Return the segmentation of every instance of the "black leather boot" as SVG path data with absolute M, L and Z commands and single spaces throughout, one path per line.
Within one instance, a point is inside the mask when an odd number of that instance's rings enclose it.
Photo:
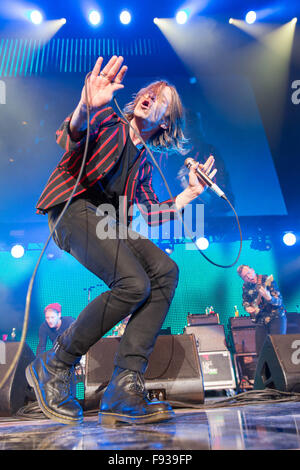
M 74 373 L 74 367 L 68 365 L 61 361 L 56 356 L 53 350 L 43 353 L 41 357 L 37 357 L 26 369 L 26 377 L 29 384 L 34 389 L 37 400 L 41 409 L 45 415 L 49 418 L 65 424 L 77 424 L 82 422 L 83 418 L 83 411 L 78 401 L 73 397 L 72 390 L 72 380 Z
M 171 407 L 168 403 L 159 401 L 151 402 L 147 397 L 144 380 L 141 374 L 135 371 L 116 368 L 109 384 L 102 397 L 99 415 L 99 423 L 105 425 L 114 425 L 118 422 L 124 422 L 134 424 L 143 424 L 157 422 L 167 420 L 173 417 L 174 413 Z

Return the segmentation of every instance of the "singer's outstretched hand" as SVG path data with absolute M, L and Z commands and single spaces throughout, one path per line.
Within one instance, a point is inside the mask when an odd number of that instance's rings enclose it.
M 104 67 L 101 72 L 102 63 L 103 65 L 103 58 L 99 57 L 92 71 L 86 80 L 87 84 L 87 91 L 89 108 L 91 113 L 95 113 L 101 107 L 109 103 L 112 99 L 115 92 L 125 87 L 122 83 L 127 70 L 127 66 L 123 65 L 123 57 L 113 56 Z M 81 95 L 81 98 L 72 116 L 69 127 L 72 139 L 76 141 L 80 140 L 87 126 L 87 111 L 86 86 L 84 85 Z
M 198 167 L 211 179 L 216 175 L 218 169 L 213 169 L 215 161 L 214 157 L 211 154 L 210 156 L 203 165 L 199 163 L 194 164 L 190 167 L 189 176 L 189 186 L 192 191 L 195 195 L 199 195 L 208 187 L 198 176 L 196 171 Z
M 100 107 L 105 105 L 111 101 L 115 92 L 125 87 L 122 83 L 127 70 L 127 66 L 123 65 L 123 56 L 113 56 L 101 70 L 103 63 L 103 57 L 99 57 L 90 75 L 87 80 L 87 88 L 88 100 L 91 111 L 93 111 Z M 85 85 L 82 90 L 80 103 L 86 106 L 86 98 Z

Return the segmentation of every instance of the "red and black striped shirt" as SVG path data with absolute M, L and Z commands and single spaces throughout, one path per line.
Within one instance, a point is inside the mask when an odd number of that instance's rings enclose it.
M 82 194 L 92 187 L 100 191 L 97 183 L 105 176 L 109 178 L 109 173 L 120 157 L 124 148 L 129 132 L 129 125 L 117 115 L 110 106 L 101 108 L 90 121 L 90 132 L 89 145 L 86 163 L 74 197 Z M 124 194 L 123 220 L 130 224 L 132 218 L 133 206 L 135 202 L 149 225 L 157 225 L 176 218 L 176 209 L 172 199 L 160 203 L 152 186 L 152 175 L 153 167 L 147 158 L 147 150 L 143 149 L 128 174 L 126 180 Z M 80 169 L 86 138 L 85 134 L 79 141 L 73 141 L 70 134 L 69 125 L 72 115 L 69 115 L 64 121 L 56 133 L 56 141 L 65 151 L 59 163 L 52 173 L 36 205 L 38 213 L 44 214 L 51 208 L 68 200 L 76 183 Z

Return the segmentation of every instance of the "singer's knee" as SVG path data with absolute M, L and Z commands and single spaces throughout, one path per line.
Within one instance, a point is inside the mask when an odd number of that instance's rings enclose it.
M 171 285 L 176 287 L 178 283 L 179 275 L 179 269 L 177 265 L 170 257 L 166 255 L 166 257 L 161 257 L 159 263 L 157 267 L 158 273 L 158 277 L 163 278 L 165 279 L 167 283 Z
M 120 299 L 122 299 L 128 303 L 132 304 L 137 306 L 143 304 L 147 300 L 149 296 L 151 291 L 151 287 L 150 280 L 146 274 L 138 276 L 128 276 L 127 278 L 120 281 L 115 285 L 113 290 L 115 295 Z

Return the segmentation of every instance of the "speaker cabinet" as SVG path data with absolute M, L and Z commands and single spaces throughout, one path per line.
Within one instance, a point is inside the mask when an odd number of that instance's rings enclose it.
M 288 334 L 286 335 L 269 335 L 266 339 L 259 356 L 255 376 L 254 389 L 261 390 L 267 388 L 275 389 L 280 391 L 300 393 L 300 334 Z
M 250 328 L 245 328 L 235 329 L 231 331 L 232 340 L 236 354 L 245 353 L 256 353 L 255 332 L 255 327 Z
M 227 350 L 227 346 L 225 336 L 224 326 L 220 324 L 208 324 L 210 325 L 187 326 L 184 330 L 186 334 L 194 334 L 196 341 L 197 347 L 199 352 L 220 351 Z
M 232 344 L 234 348 L 234 352 L 237 354 L 256 353 L 255 332 L 255 325 L 249 316 L 240 316 L 238 317 L 230 317 L 230 327 Z
M 149 359 L 148 367 L 145 374 L 145 383 L 150 396 L 171 401 L 199 404 L 204 402 L 204 394 L 202 373 L 194 335 L 161 335 L 157 339 L 154 349 Z M 97 342 L 89 351 L 86 356 L 85 389 L 84 408 L 89 409 L 99 406 L 99 402 L 112 374 L 114 366 L 114 357 L 117 351 L 119 344 L 119 338 L 112 338 L 106 337 Z
M 26 400 L 29 392 L 29 387 L 25 375 L 25 368 L 34 360 L 35 356 L 29 346 L 25 343 L 19 360 L 5 383 L 0 390 L 0 416 L 10 416 L 16 413 L 20 408 L 26 404 Z M 9 342 L 5 343 L 1 341 L 0 348 L 0 381 L 2 381 L 12 362 L 17 352 L 19 346 L 19 342 Z

